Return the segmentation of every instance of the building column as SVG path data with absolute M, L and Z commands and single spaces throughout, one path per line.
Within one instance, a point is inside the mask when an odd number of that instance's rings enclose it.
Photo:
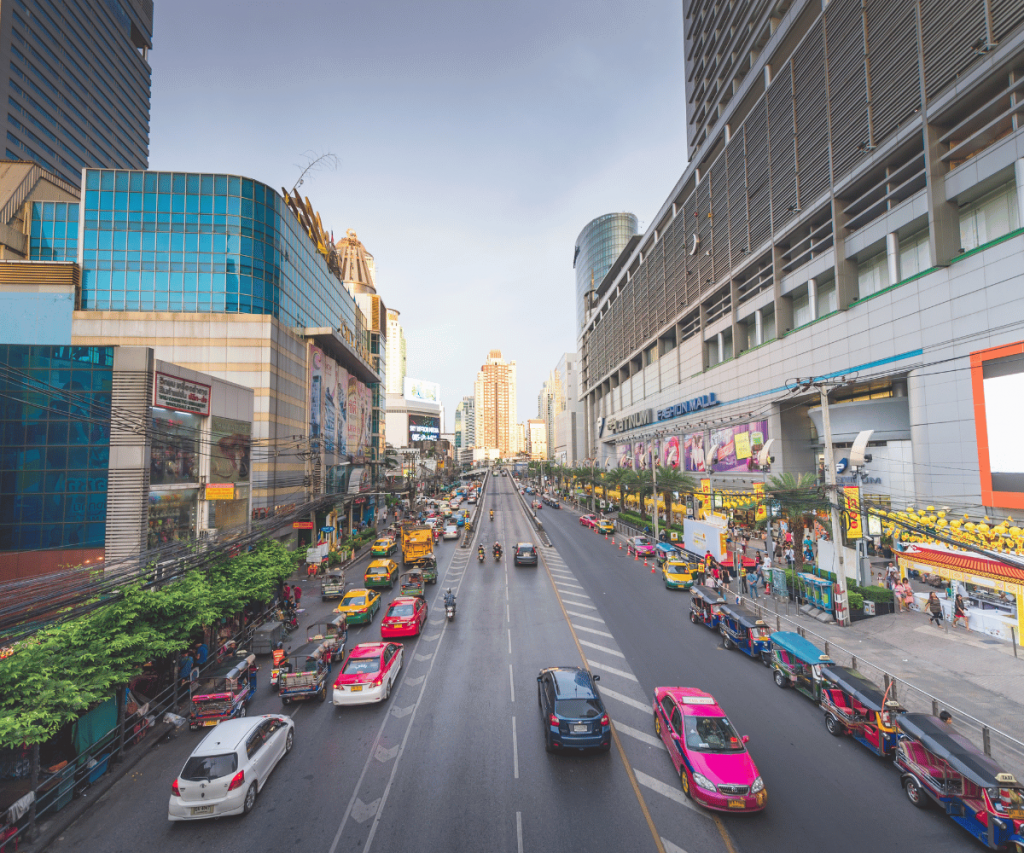
M 858 297 L 858 291 L 856 263 L 846 258 L 845 249 L 846 224 L 849 219 L 841 202 L 833 196 L 832 205 L 834 250 L 834 265 L 836 285 L 837 307 L 840 311 L 846 310 Z
M 956 201 L 946 201 L 944 184 L 946 169 L 942 162 L 943 146 L 939 141 L 944 129 L 930 124 L 924 124 L 924 145 L 926 176 L 926 197 L 928 206 L 929 226 L 929 237 L 932 266 L 947 266 L 960 252 L 960 238 L 959 213 Z
M 717 335 L 718 361 L 719 364 L 725 360 L 724 351 L 724 333 L 720 331 Z
M 816 279 L 808 279 L 807 286 L 809 307 L 811 319 L 817 319 L 818 315 L 817 306 L 817 293 L 816 289 L 817 285 Z
M 792 299 L 782 293 L 782 270 L 784 263 L 781 250 L 775 242 L 772 247 L 773 293 L 776 321 L 776 338 L 780 339 L 793 328 Z
M 763 322 L 762 309 L 757 309 L 754 314 L 755 326 L 755 345 L 759 346 L 764 343 Z
M 890 286 L 895 284 L 902 280 L 900 260 L 900 254 L 899 235 L 895 232 L 891 232 L 886 235 L 886 249 L 889 279 Z
M 1024 227 L 1024 158 L 1015 160 L 1015 177 L 1018 213 L 1018 227 Z

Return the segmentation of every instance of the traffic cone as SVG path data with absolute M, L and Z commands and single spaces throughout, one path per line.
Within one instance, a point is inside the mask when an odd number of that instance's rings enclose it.
M 651 568 L 651 573 L 655 573 L 656 569 L 656 565 L 652 563 Z
M 648 561 L 645 557 L 644 564 L 645 569 L 648 565 Z
M 618 549 L 621 550 L 622 550 L 622 545 L 620 541 L 618 544 Z
M 638 561 L 638 556 L 636 552 L 634 552 L 634 560 L 637 561 Z
M 608 540 L 608 536 L 606 533 L 604 537 L 606 541 Z

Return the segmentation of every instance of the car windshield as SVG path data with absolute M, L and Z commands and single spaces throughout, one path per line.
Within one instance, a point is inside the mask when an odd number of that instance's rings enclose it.
M 743 751 L 744 747 L 741 739 L 726 717 L 700 717 L 688 716 L 684 718 L 686 747 L 696 751 L 714 753 L 727 753 Z
M 366 600 L 365 594 L 361 593 L 360 594 L 348 595 L 344 598 L 344 605 L 348 606 L 351 605 L 361 605 L 365 604 Z
M 186 781 L 209 781 L 236 773 L 238 761 L 235 753 L 218 755 L 196 756 L 190 757 L 181 773 L 180 778 Z
M 633 541 L 638 545 L 645 546 L 651 544 L 649 540 L 643 537 L 638 537 Z
M 590 698 L 569 698 L 556 700 L 555 705 L 555 714 L 563 718 L 578 719 L 588 719 L 600 716 L 603 712 L 596 699 Z
M 343 674 L 358 674 L 373 673 L 379 671 L 380 665 L 379 657 L 368 658 L 353 658 L 348 661 L 344 667 Z
M 389 615 L 395 617 L 403 617 L 412 616 L 414 612 L 413 605 L 409 604 L 403 604 L 399 605 L 394 605 L 390 608 Z

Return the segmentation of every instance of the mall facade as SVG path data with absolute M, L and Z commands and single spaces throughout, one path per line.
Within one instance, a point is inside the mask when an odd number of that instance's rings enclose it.
M 771 440 L 772 472 L 823 472 L 823 434 L 819 392 L 800 380 L 828 381 L 833 438 L 839 459 L 861 431 L 873 430 L 863 491 L 877 505 L 938 504 L 965 510 L 1024 508 L 1024 466 L 1011 435 L 1024 386 L 1024 105 L 1024 6 L 983 2 L 951 12 L 945 0 L 790 2 L 758 6 L 689 0 L 684 3 L 690 162 L 642 237 L 628 246 L 601 282 L 582 331 L 581 364 L 589 456 L 602 465 L 648 466 L 653 456 L 724 488 L 763 480 L 755 456 Z

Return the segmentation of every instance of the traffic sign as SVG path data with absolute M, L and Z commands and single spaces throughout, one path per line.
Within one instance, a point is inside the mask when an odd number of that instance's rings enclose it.
M 321 528 L 321 531 L 329 533 L 334 532 L 335 529 L 334 526 L 326 526 Z

